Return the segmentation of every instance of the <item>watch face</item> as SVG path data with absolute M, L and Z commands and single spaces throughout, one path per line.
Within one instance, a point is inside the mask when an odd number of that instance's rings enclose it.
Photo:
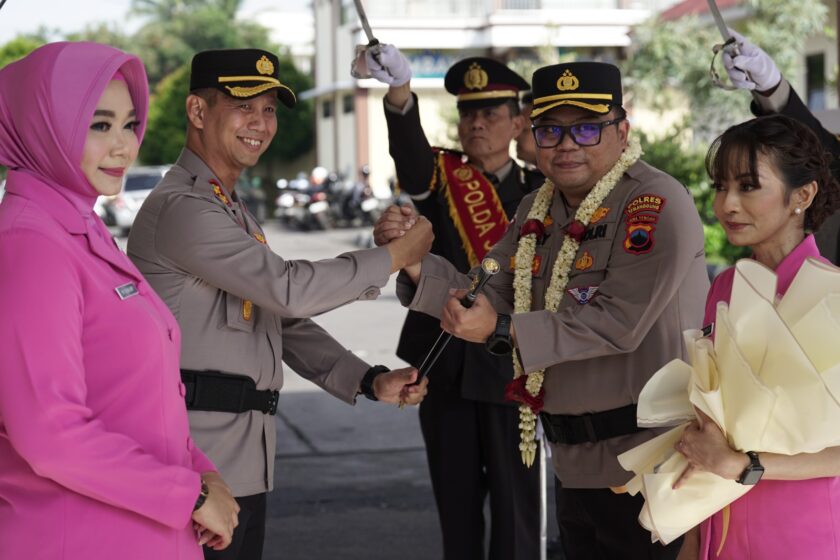
M 509 339 L 505 338 L 498 338 L 492 339 L 488 342 L 487 348 L 490 353 L 495 355 L 500 356 L 508 354 L 512 351 L 512 345 Z
M 742 473 L 741 478 L 739 482 L 744 485 L 754 485 L 760 481 L 764 472 L 764 468 L 751 465 Z

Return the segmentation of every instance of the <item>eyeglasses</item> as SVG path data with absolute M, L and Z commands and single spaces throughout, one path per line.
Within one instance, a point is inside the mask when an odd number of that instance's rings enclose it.
M 626 119 L 626 116 L 622 116 L 615 119 L 601 122 L 585 123 L 581 123 L 570 125 L 533 125 L 532 129 L 537 146 L 541 148 L 550 148 L 555 147 L 561 144 L 567 132 L 578 146 L 590 147 L 600 144 L 602 130 L 606 127 L 620 122 Z

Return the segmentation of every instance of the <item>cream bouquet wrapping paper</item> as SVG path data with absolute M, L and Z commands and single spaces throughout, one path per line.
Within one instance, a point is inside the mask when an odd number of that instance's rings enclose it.
M 677 490 L 671 488 L 689 463 L 674 447 L 686 425 L 696 417 L 694 406 L 716 421 L 734 449 L 790 454 L 811 453 L 840 444 L 840 269 L 813 259 L 806 260 L 783 298 L 776 299 L 776 274 L 754 260 L 741 260 L 736 264 L 730 304 L 717 304 L 713 339 L 694 329 L 684 332 L 688 363 L 675 359 L 656 372 L 640 393 L 637 416 L 640 427 L 676 427 L 618 457 L 622 466 L 637 475 L 626 485 L 631 495 L 641 492 L 646 500 L 638 521 L 651 532 L 653 541 L 670 542 L 752 489 L 708 472 L 696 472 Z

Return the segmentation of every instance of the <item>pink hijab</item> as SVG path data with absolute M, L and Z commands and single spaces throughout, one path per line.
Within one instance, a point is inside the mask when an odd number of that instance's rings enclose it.
M 42 46 L 20 60 L 0 69 L 0 163 L 10 168 L 6 190 L 23 194 L 28 189 L 46 185 L 56 190 L 84 215 L 89 215 L 98 194 L 83 174 L 80 166 L 87 134 L 98 101 L 110 81 L 122 78 L 126 81 L 140 124 L 137 129 L 138 140 L 142 140 L 148 113 L 148 85 L 145 70 L 139 58 L 112 47 L 90 42 L 58 42 Z

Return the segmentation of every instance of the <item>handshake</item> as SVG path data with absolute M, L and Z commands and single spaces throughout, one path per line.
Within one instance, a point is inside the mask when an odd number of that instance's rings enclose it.
M 413 277 L 412 271 L 419 271 L 420 260 L 430 251 L 434 236 L 431 224 L 425 217 L 418 216 L 414 210 L 406 205 L 402 207 L 391 205 L 377 221 L 374 228 L 374 243 L 378 246 L 386 246 L 390 253 L 392 261 L 392 273 L 404 269 Z

